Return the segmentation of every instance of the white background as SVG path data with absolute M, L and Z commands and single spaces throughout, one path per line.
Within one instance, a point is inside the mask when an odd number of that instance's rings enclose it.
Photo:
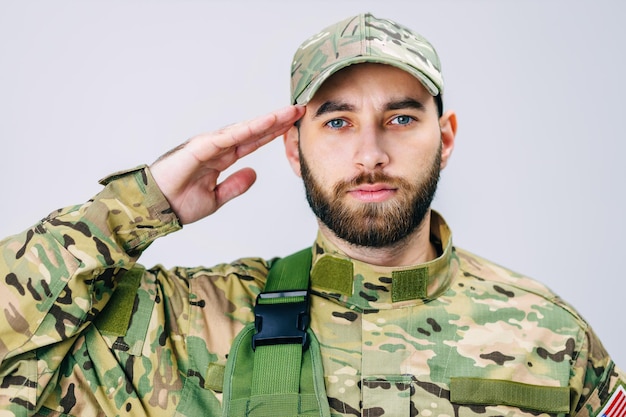
M 58 207 L 81 203 L 100 190 L 97 180 L 114 171 L 146 163 L 195 134 L 259 115 L 288 103 L 289 69 L 293 53 L 301 41 L 331 23 L 366 10 L 417 29 L 434 43 L 442 58 L 446 83 L 445 106 L 457 110 L 459 121 L 457 146 L 434 203 L 452 227 L 457 245 L 542 281 L 575 306 L 587 318 L 621 367 L 626 367 L 624 308 L 626 285 L 621 267 L 626 229 L 624 191 L 624 124 L 626 8 L 619 0 L 558 0 L 306 1 L 72 1 L 0 0 L 0 182 L 1 186 L 0 231 L 2 235 L 17 233 Z M 148 265 L 209 265 L 251 255 L 270 257 L 287 254 L 311 244 L 317 227 L 304 199 L 303 189 L 284 158 L 280 139 L 241 162 L 256 168 L 260 178 L 252 190 L 210 218 L 154 243 L 141 261 Z

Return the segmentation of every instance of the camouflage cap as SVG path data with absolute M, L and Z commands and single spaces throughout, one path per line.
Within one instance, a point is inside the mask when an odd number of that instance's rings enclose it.
M 390 20 L 376 18 L 372 14 L 366 13 L 351 17 L 330 26 L 303 42 L 294 55 L 291 71 L 291 102 L 297 104 L 307 104 L 323 82 L 340 69 L 353 64 L 368 62 L 389 64 L 408 72 L 418 78 L 425 87 L 435 97 L 443 92 L 443 80 L 439 58 L 434 48 L 424 37 L 401 25 Z

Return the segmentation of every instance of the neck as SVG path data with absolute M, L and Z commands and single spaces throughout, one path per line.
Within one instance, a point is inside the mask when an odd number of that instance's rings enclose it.
M 429 210 L 420 224 L 412 233 L 402 240 L 393 244 L 394 245 L 379 248 L 354 245 L 338 237 L 328 228 L 325 225 L 318 221 L 321 232 L 325 238 L 335 245 L 350 258 L 360 261 L 375 265 L 393 267 L 397 267 L 413 265 L 430 261 L 437 257 L 437 250 L 430 240 L 430 221 L 431 213 Z

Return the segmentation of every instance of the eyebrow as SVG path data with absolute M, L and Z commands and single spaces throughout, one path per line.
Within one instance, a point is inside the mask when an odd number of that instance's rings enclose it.
M 401 100 L 394 101 L 390 102 L 385 105 L 385 110 L 387 111 L 391 110 L 412 109 L 422 111 L 426 110 L 424 104 L 414 99 L 408 97 Z
M 417 100 L 408 97 L 403 99 L 391 101 L 385 104 L 384 111 L 407 109 L 413 109 L 421 111 L 425 111 L 425 108 L 424 104 Z M 329 100 L 323 103 L 317 110 L 313 118 L 317 118 L 328 113 L 340 111 L 354 111 L 356 107 L 354 105 L 342 102 Z
M 339 111 L 354 111 L 355 107 L 351 104 L 334 101 L 326 101 L 318 108 L 314 116 L 314 118 L 320 117 L 324 114 Z

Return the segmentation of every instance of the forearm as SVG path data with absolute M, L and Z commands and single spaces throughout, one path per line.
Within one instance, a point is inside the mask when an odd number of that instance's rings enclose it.
M 155 239 L 180 228 L 178 221 L 146 169 L 117 174 L 104 180 L 105 188 L 96 197 L 85 204 L 57 211 L 23 233 L 8 238 L 1 242 L 0 274 L 3 278 L 0 282 L 1 304 L 4 317 L 0 322 L 0 359 L 4 360 L 18 354 L 66 339 L 77 333 L 102 310 L 116 286 L 117 280 L 128 269 L 132 267 L 140 254 Z

